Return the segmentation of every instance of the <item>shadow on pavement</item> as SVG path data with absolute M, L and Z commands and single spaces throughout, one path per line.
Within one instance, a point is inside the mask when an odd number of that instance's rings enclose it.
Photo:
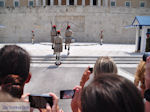
M 70 44 L 70 46 L 85 46 L 98 45 L 100 43 L 74 43 Z M 42 45 L 50 46 L 53 44 L 50 43 L 38 43 Z
M 132 56 L 135 56 L 133 55 L 137 56 L 141 56 L 142 58 L 143 53 L 131 52 L 124 52 Z
M 56 69 L 60 66 L 52 65 L 48 67 L 46 68 L 48 69 Z

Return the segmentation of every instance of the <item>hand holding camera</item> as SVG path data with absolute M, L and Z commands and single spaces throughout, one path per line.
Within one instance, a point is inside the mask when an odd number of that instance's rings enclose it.
M 143 55 L 143 61 L 147 62 L 146 63 L 146 74 L 149 74 L 150 74 L 150 52 L 145 52 Z M 144 76 L 146 77 L 148 75 Z M 149 75 L 149 77 L 150 77 L 150 76 Z
M 145 71 L 145 82 L 146 88 L 150 88 L 150 52 L 145 52 L 147 53 L 144 53 L 143 57 L 143 61 L 147 62 L 146 63 L 145 68 L 146 66 Z
M 81 97 L 82 87 L 81 86 L 77 86 L 74 88 L 75 92 L 74 96 L 71 102 L 71 107 L 73 111 L 74 112 L 79 112 L 80 109 L 81 111 Z
M 29 95 L 29 99 L 30 105 L 31 107 L 41 109 L 39 110 L 46 109 L 47 112 L 59 112 L 58 102 L 58 98 L 55 94 L 51 93 L 50 93 L 49 97 L 48 95 Z M 61 109 L 60 112 L 63 112 Z
M 93 68 L 89 67 L 88 67 L 83 74 L 82 78 L 80 82 L 80 86 L 83 87 L 84 87 L 84 86 L 86 82 L 86 80 L 87 82 L 89 78 L 91 73 L 93 72 Z
M 145 52 L 143 55 L 143 61 L 147 62 L 146 61 L 147 57 L 149 57 L 150 56 L 150 52 Z
M 46 104 L 48 103 L 52 108 L 53 105 L 53 100 L 52 96 L 48 96 L 47 94 L 47 96 L 43 95 L 36 95 L 33 94 L 29 95 L 29 97 L 30 107 L 37 108 L 46 108 Z

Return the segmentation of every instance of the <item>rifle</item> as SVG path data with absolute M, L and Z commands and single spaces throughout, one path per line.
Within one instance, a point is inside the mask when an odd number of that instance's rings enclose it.
M 67 20 L 67 25 L 68 27 L 69 23 Z
M 52 20 L 51 22 L 51 28 L 52 26 Z

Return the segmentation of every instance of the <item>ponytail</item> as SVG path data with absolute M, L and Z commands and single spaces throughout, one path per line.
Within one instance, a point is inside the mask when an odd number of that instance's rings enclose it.
M 1 85 L 3 90 L 9 93 L 13 96 L 19 98 L 20 98 L 23 93 L 23 88 L 25 83 L 29 76 L 30 60 L 30 56 L 27 51 L 20 47 L 16 45 L 6 45 L 0 49 L 0 85 Z
M 23 89 L 24 85 L 23 80 L 19 75 L 9 74 L 11 75 L 6 76 L 2 82 L 2 85 L 1 86 L 3 91 L 4 91 L 10 94 L 14 97 L 17 98 L 21 98 L 21 96 L 23 93 Z

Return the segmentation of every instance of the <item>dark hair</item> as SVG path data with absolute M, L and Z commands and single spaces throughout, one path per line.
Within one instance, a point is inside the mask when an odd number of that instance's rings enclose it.
M 30 61 L 30 57 L 27 51 L 26 51 L 22 48 L 18 46 L 14 45 L 5 45 L 0 51 L 0 85 L 2 85 L 2 89 L 7 92 L 9 92 L 12 96 L 20 98 L 23 93 L 23 90 L 24 84 L 27 79 L 29 75 Z
M 3 91 L 5 91 L 9 93 L 14 97 L 19 98 L 21 98 L 21 96 L 23 93 L 24 82 L 23 82 L 22 78 L 17 75 L 8 75 L 7 77 L 6 75 L 6 79 L 5 77 L 3 81 L 2 80 L 2 85 L 1 86 Z
M 81 106 L 82 112 L 144 112 L 144 104 L 141 96 L 140 93 L 133 83 L 126 79 L 122 77 L 117 75 L 107 74 L 101 74 L 101 75 L 93 80 L 88 86 L 83 89 L 81 99 Z

